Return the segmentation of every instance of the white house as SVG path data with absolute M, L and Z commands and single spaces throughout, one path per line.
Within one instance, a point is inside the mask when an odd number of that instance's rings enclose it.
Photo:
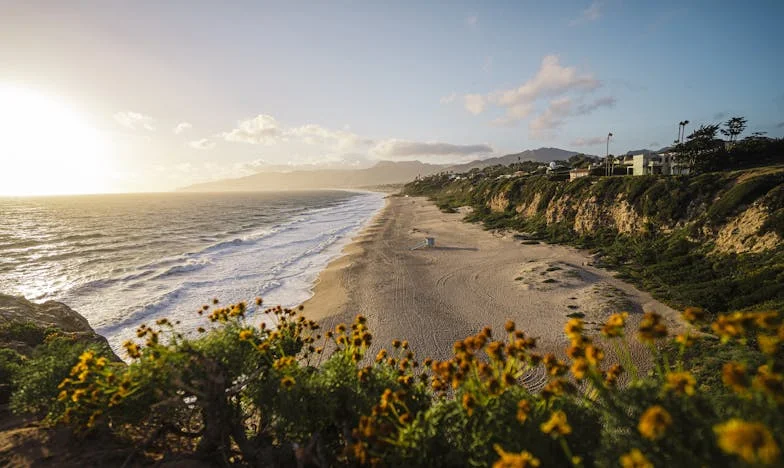
M 677 161 L 676 153 L 668 152 L 669 153 L 649 154 L 638 154 L 634 155 L 630 158 L 626 157 L 622 165 L 626 166 L 627 175 L 684 175 L 689 173 L 689 169 Z

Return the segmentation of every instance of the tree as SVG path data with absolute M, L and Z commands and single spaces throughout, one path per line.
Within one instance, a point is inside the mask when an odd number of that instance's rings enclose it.
M 723 141 L 715 137 L 719 129 L 719 124 L 713 124 L 711 125 L 702 125 L 688 136 L 686 142 L 679 145 L 679 159 L 693 171 L 698 172 L 709 170 L 715 165 L 717 158 L 723 149 Z
M 721 129 L 721 133 L 729 138 L 729 143 L 734 143 L 737 139 L 740 134 L 746 129 L 747 120 L 743 117 L 736 116 L 730 119 L 724 124 L 726 128 Z

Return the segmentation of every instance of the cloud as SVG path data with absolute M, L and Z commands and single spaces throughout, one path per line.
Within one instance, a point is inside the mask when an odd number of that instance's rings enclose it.
M 534 101 L 539 98 L 560 95 L 572 90 L 590 91 L 600 87 L 601 83 L 589 74 L 580 74 L 575 67 L 562 67 L 558 56 L 548 54 L 542 61 L 540 68 L 535 76 L 517 88 L 496 92 L 491 95 L 490 100 L 503 107 Z
M 606 143 L 606 136 L 600 136 L 598 137 L 577 138 L 570 143 L 572 146 L 579 147 L 586 147 L 597 146 Z
M 451 95 L 441 97 L 440 100 L 440 104 L 450 104 L 455 101 L 456 97 L 457 99 L 457 94 L 455 93 L 449 94 Z
M 549 55 L 544 57 L 539 68 L 534 76 L 516 88 L 495 91 L 485 94 L 468 94 L 463 96 L 465 108 L 474 115 L 482 114 L 490 103 L 504 110 L 505 115 L 492 121 L 492 125 L 503 126 L 512 125 L 530 116 L 535 111 L 535 104 L 539 99 L 556 98 L 569 94 L 579 96 L 593 91 L 603 84 L 591 74 L 578 71 L 576 67 L 570 67 L 561 65 L 559 57 L 555 55 Z M 592 111 L 588 106 L 577 110 L 578 115 L 583 115 Z M 600 101 L 599 107 L 607 104 Z
M 662 146 L 659 142 L 653 142 L 648 145 L 649 148 L 658 148 Z
M 616 104 L 617 100 L 616 98 L 609 96 L 597 99 L 591 103 L 585 104 L 581 104 L 578 106 L 575 115 L 586 115 L 594 111 L 603 107 L 612 107 Z
M 202 150 L 210 150 L 215 147 L 215 142 L 206 138 L 189 142 L 189 146 L 195 149 Z
M 776 125 L 776 128 L 784 128 L 784 122 L 781 122 Z
M 187 122 L 181 122 L 176 125 L 172 131 L 176 134 L 180 134 L 192 128 L 192 124 L 191 124 Z
M 486 144 L 461 145 L 439 142 L 418 142 L 394 139 L 388 139 L 378 143 L 372 151 L 375 155 L 392 159 L 401 158 L 406 158 L 420 156 L 465 156 L 492 153 L 494 148 Z
M 495 119 L 491 123 L 496 126 L 509 126 L 517 124 L 521 120 L 525 119 L 533 112 L 534 108 L 532 103 L 521 103 L 507 108 L 505 116 Z
M 283 136 L 279 125 L 276 119 L 268 115 L 260 114 L 255 117 L 250 119 L 238 122 L 237 128 L 220 134 L 225 140 L 233 142 L 240 142 L 254 144 L 271 145 L 277 143 L 279 139 Z
M 563 124 L 565 118 L 571 115 L 573 107 L 572 99 L 568 97 L 560 97 L 552 100 L 544 112 L 529 122 L 529 130 L 532 136 L 536 138 L 543 138 L 549 135 L 549 132 L 559 127 Z
M 470 16 L 466 17 L 465 22 L 469 27 L 473 29 L 477 27 L 478 23 L 478 18 L 475 14 Z
M 611 107 L 615 105 L 617 99 L 608 96 L 600 98 L 588 103 L 578 103 L 575 107 L 575 101 L 570 97 L 564 97 L 553 99 L 549 104 L 545 111 L 529 122 L 529 130 L 533 138 L 546 138 L 550 136 L 552 131 L 562 126 L 567 117 L 585 115 L 603 107 Z
M 470 112 L 475 115 L 482 113 L 484 109 L 486 104 L 486 100 L 482 95 L 478 94 L 469 94 L 464 96 L 464 104 L 466 109 Z
M 722 120 L 729 115 L 725 112 L 718 112 L 713 115 L 713 120 Z
M 122 112 L 118 112 L 113 115 L 114 119 L 121 125 L 132 130 L 143 129 L 150 131 L 154 131 L 155 129 L 154 124 L 156 120 L 151 117 L 140 113 L 129 111 L 124 111 Z
M 588 22 L 592 22 L 598 20 L 602 15 L 602 2 L 594 1 L 589 7 L 582 11 L 580 16 L 570 21 L 569 24 L 571 26 L 575 26 L 582 23 Z
M 309 144 L 323 144 L 332 146 L 336 149 L 341 150 L 348 150 L 361 145 L 370 145 L 374 141 L 360 138 L 357 134 L 344 130 L 331 130 L 315 124 L 308 124 L 302 126 L 283 130 L 282 134 L 286 137 L 298 138 Z
M 336 150 L 348 150 L 363 145 L 370 145 L 375 143 L 371 140 L 362 138 L 356 134 L 346 130 L 332 130 L 316 124 L 308 124 L 297 127 L 285 128 L 272 116 L 261 114 L 253 118 L 238 122 L 237 127 L 227 132 L 223 132 L 219 135 L 227 141 L 266 145 L 272 145 L 294 139 L 312 145 L 327 145 Z

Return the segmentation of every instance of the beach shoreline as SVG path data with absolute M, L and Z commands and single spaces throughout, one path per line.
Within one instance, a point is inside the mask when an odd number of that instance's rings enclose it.
M 519 328 L 538 339 L 540 352 L 552 352 L 561 355 L 568 343 L 562 329 L 570 316 L 582 316 L 588 333 L 597 337 L 601 325 L 612 312 L 630 311 L 630 329 L 635 329 L 644 311 L 661 313 L 671 328 L 678 329 L 681 325 L 676 311 L 652 298 L 650 294 L 614 277 L 612 272 L 594 266 L 591 254 L 567 246 L 546 244 L 524 245 L 513 234 L 487 231 L 478 225 L 464 222 L 462 213 L 443 213 L 427 199 L 388 195 L 385 205 L 366 226 L 343 250 L 343 255 L 332 262 L 321 272 L 313 290 L 313 296 L 304 304 L 306 316 L 319 321 L 326 327 L 349 322 L 358 314 L 365 315 L 374 337 L 374 349 L 389 347 L 392 339 L 408 340 L 418 356 L 444 359 L 451 355 L 453 343 L 490 325 L 499 334 L 506 320 L 514 320 Z M 648 349 L 631 339 L 631 354 L 640 368 L 648 368 Z M 427 237 L 435 237 L 435 247 L 415 250 L 410 248 Z

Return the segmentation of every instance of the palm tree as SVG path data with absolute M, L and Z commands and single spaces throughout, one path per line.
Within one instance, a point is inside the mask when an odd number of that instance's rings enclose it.
M 609 152 L 609 144 L 610 138 L 614 135 L 610 132 L 607 136 L 606 158 L 607 170 L 607 175 L 612 175 L 612 173 L 610 169 Z
M 730 119 L 725 123 L 726 129 L 721 129 L 722 134 L 729 137 L 729 142 L 732 143 L 736 141 L 738 136 L 746 129 L 746 125 L 747 121 L 744 117 L 734 117 Z
M 682 123 L 683 127 L 683 131 L 681 137 L 681 142 L 683 142 L 683 138 L 685 137 L 685 126 L 689 124 L 689 120 L 684 120 Z

